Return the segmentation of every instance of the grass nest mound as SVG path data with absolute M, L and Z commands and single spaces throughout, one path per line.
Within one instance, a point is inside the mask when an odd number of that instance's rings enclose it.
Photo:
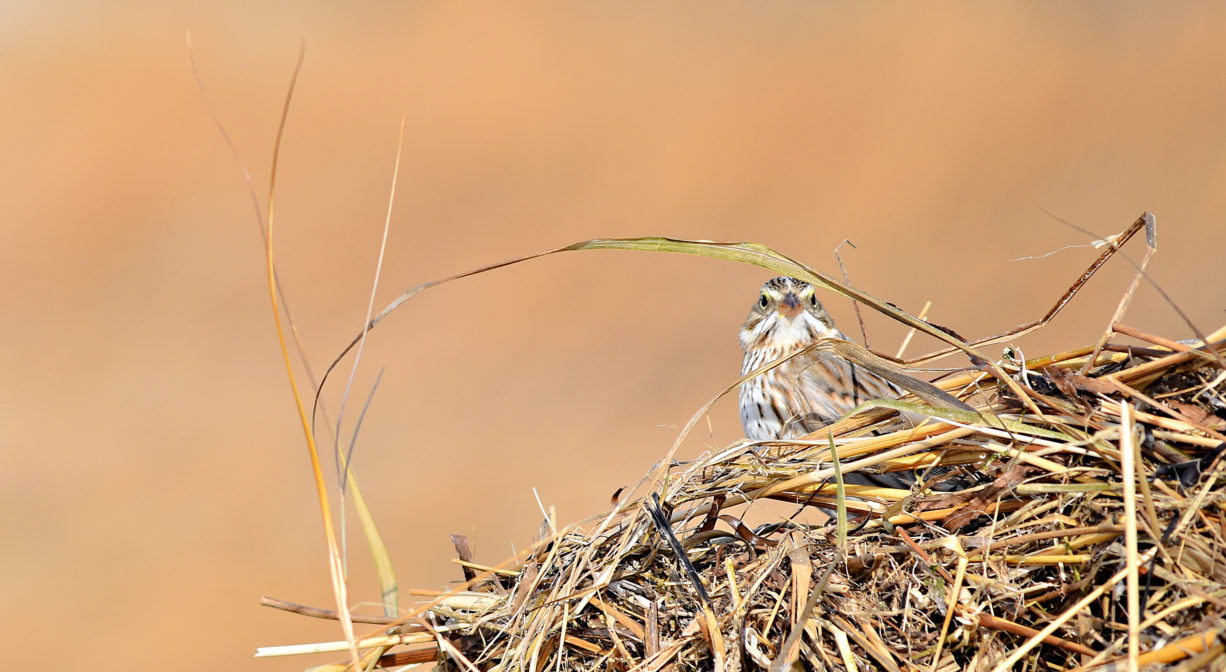
M 1141 338 L 1143 345 L 1091 347 L 1026 361 L 1004 358 L 995 374 L 987 366 L 942 380 L 936 384 L 976 410 L 927 409 L 933 418 L 919 421 L 908 401 L 878 402 L 798 442 L 740 442 L 694 462 L 669 464 L 646 482 L 644 499 L 625 496 L 612 513 L 550 534 L 508 569 L 479 568 L 457 538 L 468 589 L 441 596 L 417 619 L 390 632 L 399 647 L 383 650 L 382 665 L 435 660 L 448 668 L 489 670 L 662 669 L 1108 670 L 1162 663 L 1188 669 L 1224 669 L 1226 593 L 1226 466 L 1225 327 L 1201 342 L 1177 343 L 1117 326 L 1114 332 Z M 908 491 L 843 483 L 843 476 L 854 471 L 912 471 L 917 481 Z M 749 510 L 777 512 L 766 523 L 750 525 Z

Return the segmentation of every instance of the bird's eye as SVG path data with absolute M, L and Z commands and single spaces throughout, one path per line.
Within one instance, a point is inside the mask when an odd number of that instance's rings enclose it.
M 764 293 L 760 298 L 759 303 L 760 308 L 766 308 L 768 305 L 768 298 Z
M 810 305 L 815 308 L 818 307 L 818 301 L 816 297 L 816 294 L 810 296 Z

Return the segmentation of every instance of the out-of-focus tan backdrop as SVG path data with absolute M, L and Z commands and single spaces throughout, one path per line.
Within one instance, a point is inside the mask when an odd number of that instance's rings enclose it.
M 311 362 L 320 369 L 361 326 L 385 212 L 400 119 L 405 118 L 404 155 L 378 304 L 425 280 L 589 237 L 651 235 L 760 242 L 833 273 L 838 243 L 854 283 L 913 312 L 932 300 L 931 318 L 974 338 L 1039 317 L 1099 251 L 1082 246 L 1036 261 L 1011 261 L 1092 241 L 1056 216 L 1101 236 L 1118 232 L 1148 208 L 1157 214 L 1161 237 L 1151 276 L 1203 330 L 1224 322 L 1226 231 L 1226 7 L 1116 3 L 905 5 L 786 2 L 738 6 L 725 3 L 567 3 L 529 8 L 432 3 L 14 4 L 0 11 L 0 203 L 3 384 L 0 388 L 0 646 L 9 661 L 106 670 L 163 662 L 179 669 L 294 670 L 338 658 L 251 661 L 255 646 L 339 638 L 339 627 L 257 607 L 261 593 L 327 607 L 331 601 L 321 528 L 302 437 L 274 335 L 251 196 L 194 83 L 184 34 L 190 29 L 203 85 L 265 199 L 275 128 L 300 39 L 307 51 L 282 148 L 275 243 L 281 272 Z M 382 366 L 386 371 L 362 429 L 355 462 L 405 587 L 439 588 L 458 577 L 447 533 L 469 534 L 482 561 L 497 562 L 531 540 L 542 520 L 532 489 L 567 522 L 597 513 L 667 450 L 681 424 L 738 374 L 737 330 L 767 271 L 699 258 L 600 251 L 561 255 L 443 286 L 418 296 L 374 332 L 355 383 L 360 398 Z M 1028 355 L 1090 343 L 1101 331 L 1133 271 L 1119 258 L 1049 328 L 1019 344 Z M 1142 286 L 1126 322 L 1174 338 L 1193 335 L 1151 287 Z M 733 402 L 722 402 L 681 458 L 739 437 Z M 377 599 L 368 553 L 352 538 L 352 601 Z M 870 344 L 892 353 L 900 330 L 871 318 Z M 832 314 L 853 332 L 850 305 L 830 296 Z M 327 394 L 333 411 L 344 377 Z

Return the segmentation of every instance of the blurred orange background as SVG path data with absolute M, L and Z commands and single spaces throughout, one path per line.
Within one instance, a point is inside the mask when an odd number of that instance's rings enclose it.
M 976 338 L 1040 317 L 1094 256 L 1090 237 L 1057 221 L 1059 217 L 1100 236 L 1118 233 L 1147 209 L 1157 214 L 1161 238 L 1150 275 L 1203 331 L 1224 323 L 1226 229 L 1226 6 L 1204 4 L 1086 3 L 898 4 L 818 3 L 566 3 L 521 7 L 420 3 L 22 4 L 3 9 L 0 123 L 5 384 L 1 388 L 0 644 L 9 663 L 106 670 L 161 663 L 180 669 L 297 670 L 344 656 L 255 662 L 255 646 L 339 639 L 339 626 L 258 607 L 259 595 L 332 606 L 322 532 L 304 445 L 275 339 L 251 195 L 194 82 L 184 34 L 190 29 L 203 86 L 265 199 L 276 125 L 301 39 L 307 51 L 281 151 L 275 246 L 282 278 L 312 363 L 319 371 L 361 327 L 383 224 L 401 118 L 405 120 L 404 155 L 377 305 L 426 280 L 590 237 L 651 235 L 760 242 L 833 274 L 838 244 L 853 283 L 914 313 L 931 299 L 931 319 Z M 566 522 L 596 514 L 662 456 L 691 414 L 738 376 L 737 330 L 768 271 L 700 258 L 615 252 L 562 254 L 432 289 L 411 301 L 373 333 L 357 376 L 349 429 L 380 367 L 385 375 L 362 427 L 355 464 L 398 568 L 402 587 L 441 588 L 460 577 L 447 534 L 468 534 L 480 561 L 495 563 L 530 542 L 543 520 L 533 491 Z M 1104 328 L 1134 270 L 1117 257 L 1052 325 L 1018 344 L 1030 356 L 1092 342 Z M 1142 286 L 1125 322 L 1171 338 L 1194 335 L 1150 285 Z M 681 451 L 683 460 L 740 437 L 734 402 L 726 399 Z M 365 544 L 350 530 L 352 602 L 378 599 Z M 892 354 L 901 330 L 870 315 L 870 345 Z M 830 294 L 827 304 L 846 332 L 857 333 L 849 303 Z M 334 412 L 348 370 L 326 393 Z M 1037 261 L 1011 260 L 1080 245 Z M 935 349 L 919 338 L 909 354 Z

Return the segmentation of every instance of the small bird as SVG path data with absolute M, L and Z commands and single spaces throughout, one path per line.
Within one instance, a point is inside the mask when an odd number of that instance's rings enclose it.
M 893 399 L 905 394 L 901 387 L 837 355 L 814 349 L 794 357 L 739 385 L 739 408 L 745 435 L 752 440 L 792 439 L 804 436 L 840 418 L 862 402 L 874 399 Z M 815 287 L 793 277 L 777 277 L 765 283 L 741 330 L 739 339 L 744 351 L 742 376 L 827 338 L 849 340 L 836 326 L 815 295 Z M 958 491 L 989 480 L 980 470 L 939 465 L 926 472 L 940 481 L 933 488 L 942 491 Z M 916 479 L 912 472 L 876 473 L 848 473 L 849 483 L 909 490 Z M 923 381 L 912 380 L 908 387 L 917 395 L 929 388 L 925 395 L 937 404 L 974 412 L 972 407 Z
M 836 355 L 814 350 L 791 359 L 741 384 L 739 390 L 739 407 L 745 435 L 752 440 L 790 439 L 805 435 L 843 416 L 858 404 L 871 399 L 894 399 L 904 393 L 898 386 Z M 817 298 L 813 285 L 790 277 L 777 277 L 765 283 L 740 332 L 740 342 L 744 351 L 742 371 L 744 375 L 826 338 L 848 339 L 836 326 Z

